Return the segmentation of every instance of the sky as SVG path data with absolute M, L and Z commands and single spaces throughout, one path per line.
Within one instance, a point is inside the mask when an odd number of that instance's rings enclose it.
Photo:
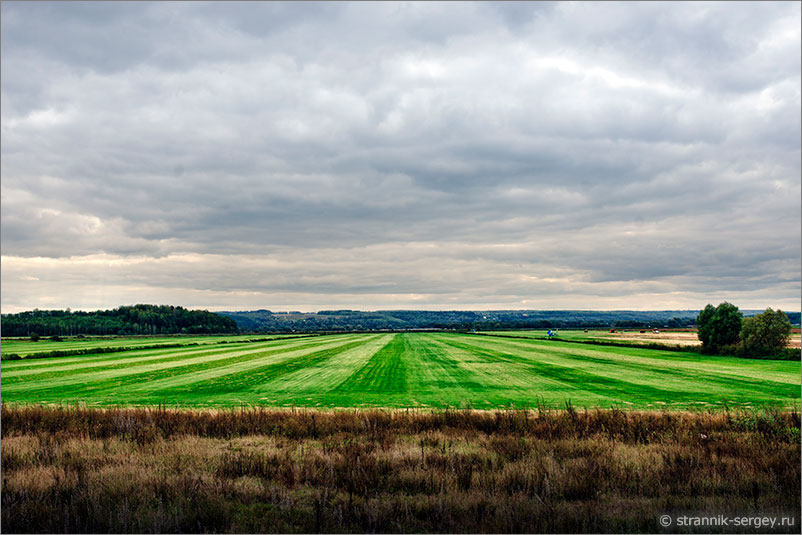
M 102 309 L 137 303 L 170 304 L 211 310 L 438 309 L 697 309 L 726 300 L 746 309 L 800 310 L 802 258 L 800 2 L 495 3 L 1 2 L 0 308 L 4 314 L 34 309 Z

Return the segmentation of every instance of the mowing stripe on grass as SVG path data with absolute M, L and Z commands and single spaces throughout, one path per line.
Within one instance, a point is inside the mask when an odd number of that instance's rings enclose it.
M 145 348 L 134 348 L 122 352 L 104 353 L 91 353 L 84 355 L 36 359 L 26 359 L 2 362 L 3 369 L 15 370 L 57 368 L 71 364 L 77 364 L 106 361 L 112 362 L 135 357 L 170 352 L 176 354 L 188 354 L 200 351 L 224 351 L 247 347 L 255 347 L 257 343 L 263 344 L 282 343 L 289 342 L 288 338 L 269 341 L 251 343 L 247 342 L 224 344 L 201 344 L 193 346 Z
M 670 356 L 663 361 L 661 366 L 656 366 L 654 360 L 622 355 L 621 358 L 596 349 L 561 348 L 553 345 L 549 342 L 531 344 L 523 340 L 522 344 L 505 342 L 498 344 L 490 344 L 482 342 L 471 344 L 477 346 L 510 349 L 524 349 L 528 351 L 521 356 L 535 355 L 538 361 L 595 372 L 614 378 L 626 379 L 636 384 L 647 384 L 651 382 L 659 382 L 662 386 L 684 391 L 690 389 L 695 390 L 700 387 L 725 388 L 734 390 L 745 389 L 767 388 L 773 392 L 785 395 L 798 390 L 798 386 L 789 381 L 776 382 L 766 377 L 757 377 L 740 374 L 727 374 L 717 373 L 709 369 L 705 361 L 697 361 L 691 369 L 688 362 L 679 364 L 672 362 Z
M 789 378 L 787 372 L 789 362 L 777 361 L 761 361 L 728 357 L 712 357 L 688 352 L 678 353 L 650 349 L 628 348 L 607 348 L 576 345 L 549 341 L 499 339 L 498 343 L 493 340 L 461 337 L 467 343 L 484 347 L 503 348 L 516 351 L 524 351 L 524 354 L 550 355 L 559 358 L 572 355 L 601 359 L 598 363 L 603 365 L 622 363 L 641 365 L 644 369 L 661 368 L 683 372 L 700 369 L 718 374 L 725 374 L 750 378 L 757 377 L 771 379 L 772 375 L 781 372 L 783 382 L 794 382 L 793 377 Z
M 562 383 L 567 387 L 618 401 L 636 401 L 641 402 L 653 400 L 667 402 L 717 401 L 721 397 L 702 391 L 673 390 L 644 383 L 637 383 L 622 379 L 587 372 L 575 367 L 555 364 L 544 361 L 470 344 L 463 344 L 455 340 L 449 343 L 490 359 L 501 359 L 532 374 L 543 375 Z M 733 398 L 737 399 L 738 393 L 733 391 Z
M 767 373 L 775 373 L 785 381 L 795 382 L 795 379 L 786 373 L 790 361 L 754 359 L 747 359 L 727 356 L 705 355 L 688 351 L 677 352 L 646 348 L 599 346 L 586 345 L 582 346 L 568 342 L 561 342 L 557 340 L 515 339 L 492 337 L 491 339 L 498 341 L 498 346 L 525 348 L 535 347 L 541 350 L 560 348 L 565 351 L 577 351 L 617 360 L 632 360 L 639 362 L 649 361 L 648 366 L 656 365 L 679 369 L 687 369 L 688 363 L 697 366 L 701 365 L 716 373 L 743 375 L 753 377 L 759 369 Z M 476 340 L 480 338 L 468 335 L 462 337 Z M 799 368 L 799 360 L 791 363 Z
M 33 403 L 83 402 L 94 405 L 150 405 L 162 402 L 180 406 L 226 407 L 249 404 L 347 407 L 472 406 L 483 408 L 541 405 L 558 406 L 569 400 L 579 407 L 619 406 L 683 409 L 729 405 L 770 404 L 800 406 L 800 363 L 787 361 L 757 361 L 642 349 L 578 345 L 550 341 L 503 339 L 446 333 L 336 334 L 304 339 L 186 348 L 163 348 L 31 363 L 19 361 L 3 362 L 3 403 Z M 8 366 L 17 363 L 32 367 Z
M 22 376 L 31 376 L 30 381 L 68 376 L 88 369 L 97 373 L 115 369 L 131 368 L 148 364 L 164 363 L 182 360 L 190 362 L 186 357 L 197 357 L 217 355 L 223 355 L 229 358 L 237 355 L 260 351 L 265 348 L 280 349 L 286 347 L 298 347 L 300 343 L 280 341 L 248 344 L 233 344 L 226 347 L 196 347 L 192 349 L 172 348 L 144 350 L 121 353 L 116 357 L 105 356 L 85 362 L 52 363 L 48 366 L 21 370 L 17 369 L 7 370 L 8 378 L 14 378 Z M 249 351 L 237 353 L 236 349 L 246 349 Z M 310 342 L 306 345 L 311 345 L 315 342 Z
M 262 366 L 265 360 L 275 356 L 279 358 L 294 354 L 285 347 L 267 351 L 257 348 L 249 351 L 237 352 L 220 355 L 222 358 L 209 360 L 207 356 L 183 359 L 176 362 L 138 366 L 134 365 L 125 369 L 108 371 L 104 373 L 79 373 L 66 378 L 61 378 L 56 381 L 30 381 L 9 385 L 8 391 L 13 393 L 19 388 L 24 388 L 27 393 L 45 396 L 55 390 L 94 391 L 124 387 L 141 383 L 147 388 L 156 380 L 181 375 L 194 380 L 201 372 L 213 369 L 219 375 Z M 343 337 L 331 340 L 325 347 L 346 343 L 350 338 Z M 319 342 L 304 351 L 314 351 L 322 347 Z M 4 384 L 4 394 L 8 390 Z
M 96 362 L 113 362 L 156 354 L 162 354 L 168 352 L 178 352 L 183 351 L 188 354 L 197 351 L 212 350 L 207 343 L 202 346 L 190 346 L 178 348 L 152 348 L 144 349 L 136 348 L 122 352 L 89 354 L 76 356 L 39 359 L 27 359 L 8 361 L 2 361 L 3 370 L 17 373 L 26 370 L 36 373 L 40 370 L 67 368 L 70 364 L 80 368 L 85 364 Z M 248 344 L 231 344 L 226 346 L 228 349 L 242 347 Z
M 418 406 L 455 406 L 479 397 L 498 388 L 492 384 L 485 384 L 471 369 L 464 367 L 462 362 L 445 348 L 432 343 L 432 335 L 423 336 L 416 334 L 405 333 L 396 335 L 393 341 L 376 354 L 363 366 L 325 395 L 321 401 L 326 404 L 336 406 L 356 403 L 365 405 Z
M 468 368 L 461 366 L 460 359 L 441 345 L 432 344 L 430 339 L 426 339 L 411 335 L 408 340 L 411 352 L 417 357 L 409 367 L 416 380 L 414 386 L 416 390 L 424 392 L 428 391 L 441 395 L 447 391 L 464 396 L 468 395 L 476 389 L 485 389 L 492 390 L 492 386 L 482 383 L 474 372 Z
M 178 385 L 173 384 L 162 390 L 152 390 L 154 395 L 179 395 L 183 393 L 190 393 L 194 396 L 211 396 L 221 393 L 228 393 L 241 392 L 304 368 L 317 365 L 337 355 L 366 343 L 367 339 L 363 338 L 355 341 L 339 344 L 334 347 L 328 346 L 298 355 L 297 353 L 291 358 L 248 369 L 246 374 L 237 371 L 198 381 L 194 380 L 190 383 Z
M 140 346 L 161 345 L 161 344 L 204 345 L 217 344 L 221 342 L 246 343 L 250 340 L 266 337 L 251 335 L 227 335 L 219 336 L 197 335 L 180 335 L 176 336 L 164 336 L 135 338 L 127 337 L 116 338 L 84 339 L 67 338 L 60 342 L 55 342 L 43 340 L 37 342 L 15 339 L 3 339 L 0 344 L 0 348 L 4 354 L 16 354 L 22 356 L 30 356 L 57 351 L 64 351 L 88 349 L 117 348 L 127 348 L 136 349 Z M 270 338 L 286 338 L 300 335 L 287 334 L 289 335 L 269 335 Z
M 192 388 L 193 384 L 217 380 L 222 377 L 238 374 L 247 374 L 266 366 L 290 361 L 316 352 L 334 347 L 340 347 L 346 344 L 363 341 L 361 335 L 335 335 L 324 340 L 318 339 L 316 343 L 272 352 L 262 355 L 269 357 L 241 363 L 237 362 L 223 366 L 197 371 L 193 373 L 167 377 L 134 387 L 135 390 L 145 391 L 150 390 L 162 390 L 185 387 Z
M 258 391 L 268 393 L 310 393 L 314 394 L 333 390 L 341 383 L 354 373 L 354 369 L 363 369 L 377 354 L 386 350 L 387 346 L 391 344 L 396 335 L 392 334 L 384 334 L 368 340 L 360 346 L 348 350 L 333 358 L 266 382 L 258 386 Z
M 368 362 L 335 387 L 332 392 L 355 392 L 392 393 L 403 392 L 407 391 L 407 384 L 403 356 L 407 347 L 406 339 L 402 336 L 396 334 L 390 342 L 372 356 Z
M 490 386 L 490 390 L 503 390 L 525 392 L 530 392 L 534 389 L 548 390 L 562 387 L 562 383 L 553 381 L 548 378 L 539 376 L 535 377 L 524 373 L 510 373 L 509 363 L 500 360 L 492 361 L 463 348 L 448 344 L 446 340 L 452 340 L 443 336 L 433 335 L 431 342 L 458 359 L 461 366 L 472 371 L 477 378 L 477 382 L 481 385 L 483 390 Z
M 281 351 L 285 348 L 295 347 L 295 344 L 277 343 L 258 344 L 239 346 L 243 351 L 232 351 L 233 348 L 196 348 L 191 350 L 179 349 L 152 349 L 144 353 L 136 352 L 141 356 L 94 361 L 83 366 L 78 363 L 33 370 L 11 371 L 4 376 L 4 381 L 8 386 L 24 380 L 27 384 L 35 386 L 37 381 L 64 380 L 70 377 L 79 377 L 84 375 L 112 377 L 116 375 L 108 372 L 115 370 L 126 370 L 118 375 L 126 375 L 150 369 L 164 368 L 163 364 L 189 365 L 195 363 L 211 363 L 215 361 L 231 360 L 262 352 L 266 350 Z

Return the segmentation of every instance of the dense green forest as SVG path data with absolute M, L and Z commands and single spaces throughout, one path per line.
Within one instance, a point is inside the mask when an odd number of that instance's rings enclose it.
M 138 305 L 122 306 L 115 309 L 89 312 L 64 310 L 36 310 L 13 314 L 2 314 L 2 336 L 29 336 L 36 334 L 41 336 L 94 335 L 122 335 L 236 333 L 238 329 L 236 322 L 230 318 L 202 310 L 189 310 L 179 306 Z

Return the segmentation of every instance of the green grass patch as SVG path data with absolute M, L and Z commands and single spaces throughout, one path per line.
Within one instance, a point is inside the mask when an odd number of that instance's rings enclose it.
M 205 345 L 140 349 L 53 359 L 3 361 L 2 366 L 3 403 L 87 404 L 91 406 L 142 406 L 162 404 L 185 407 L 229 407 L 245 405 L 323 407 L 472 407 L 478 409 L 514 407 L 606 407 L 652 409 L 706 409 L 767 406 L 796 407 L 800 405 L 800 362 L 752 360 L 632 347 L 594 346 L 563 341 L 464 335 L 453 333 L 381 333 L 328 335 L 309 338 L 288 338 L 247 343 L 243 338 L 229 337 Z
M 3 360 L 11 360 L 73 356 L 89 354 L 120 352 L 138 348 L 181 347 L 197 345 L 251 342 L 308 335 L 228 335 L 218 336 L 212 335 L 198 336 L 174 335 L 176 336 L 98 337 L 65 337 L 59 342 L 43 339 L 37 342 L 33 342 L 28 338 L 3 339 L 0 345 Z

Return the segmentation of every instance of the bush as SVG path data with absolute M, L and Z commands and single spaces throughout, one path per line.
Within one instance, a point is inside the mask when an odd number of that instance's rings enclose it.
M 38 342 L 40 339 L 40 335 L 37 333 L 35 332 L 31 334 L 30 338 L 32 342 Z
M 743 358 L 760 359 L 771 360 L 781 360 L 798 361 L 802 360 L 802 354 L 798 348 L 784 348 L 784 349 L 769 353 L 765 352 L 747 352 L 739 343 L 737 351 L 734 355 L 735 356 Z
M 740 343 L 743 353 L 748 356 L 763 356 L 780 354 L 785 350 L 791 333 L 791 324 L 784 312 L 778 309 L 776 312 L 768 307 L 764 312 L 744 321 L 740 334 Z

